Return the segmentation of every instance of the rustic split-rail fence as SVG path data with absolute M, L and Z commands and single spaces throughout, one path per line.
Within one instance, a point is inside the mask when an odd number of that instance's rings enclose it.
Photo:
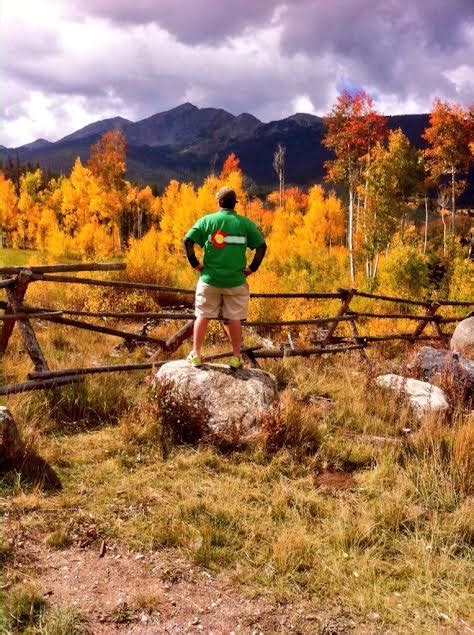
M 161 366 L 168 361 L 153 361 L 137 364 L 122 364 L 51 370 L 40 346 L 33 327 L 34 321 L 39 320 L 118 337 L 130 348 L 139 343 L 147 343 L 162 351 L 170 353 L 177 350 L 183 342 L 192 336 L 194 317 L 190 310 L 150 312 L 79 311 L 65 308 L 31 307 L 24 302 L 28 286 L 37 281 L 54 283 L 91 285 L 110 288 L 161 292 L 165 294 L 194 295 L 194 290 L 120 280 L 103 280 L 67 274 L 89 272 L 125 270 L 125 263 L 85 263 L 80 264 L 64 264 L 24 267 L 0 267 L 0 291 L 5 291 L 6 299 L 0 301 L 1 316 L 0 356 L 6 352 L 14 328 L 17 323 L 26 350 L 35 368 L 24 382 L 0 386 L 0 395 L 4 395 L 40 389 L 48 389 L 81 381 L 86 374 L 145 370 Z M 333 317 L 316 317 L 309 319 L 270 321 L 246 321 L 242 326 L 260 329 L 293 326 L 307 326 L 324 327 L 320 338 L 313 342 L 316 346 L 305 348 L 296 348 L 291 344 L 283 349 L 265 349 L 261 346 L 244 348 L 242 352 L 252 366 L 258 366 L 258 359 L 325 355 L 357 350 L 368 363 L 366 349 L 371 343 L 392 340 L 404 340 L 412 343 L 422 340 L 446 340 L 451 334 L 443 330 L 443 325 L 455 323 L 465 318 L 469 307 L 474 306 L 474 301 L 416 300 L 367 293 L 351 288 L 329 293 L 252 293 L 251 298 L 278 298 L 316 300 L 339 300 L 340 308 Z M 93 323 L 83 318 L 153 321 L 156 325 L 161 320 L 173 320 L 186 322 L 167 340 L 148 335 L 146 328 L 136 333 Z M 370 319 L 409 320 L 416 322 L 414 331 L 384 335 L 360 335 L 358 321 Z M 407 307 L 418 307 L 424 314 L 359 312 L 350 309 L 351 302 L 357 296 L 401 305 L 405 312 Z M 465 315 L 443 317 L 438 310 L 447 306 L 466 310 Z M 350 335 L 337 335 L 336 330 L 342 322 L 350 326 Z M 211 361 L 225 357 L 230 353 L 222 353 L 206 357 Z M 425 328 L 431 324 L 434 328 L 434 334 L 427 334 Z

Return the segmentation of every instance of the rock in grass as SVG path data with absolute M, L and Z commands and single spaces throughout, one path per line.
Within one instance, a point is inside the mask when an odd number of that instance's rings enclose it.
M 447 378 L 452 380 L 458 389 L 459 394 L 463 396 L 466 401 L 470 399 L 474 398 L 474 361 L 465 358 L 457 353 L 447 350 L 440 350 L 429 347 L 422 347 L 415 356 L 411 367 L 416 370 L 419 378 L 426 381 L 438 383 L 437 379 L 442 380 Z
M 377 377 L 376 382 L 379 386 L 384 387 L 394 392 L 407 397 L 409 402 L 418 418 L 422 418 L 425 414 L 437 412 L 441 413 L 449 410 L 449 404 L 446 396 L 443 390 L 429 383 L 410 378 L 406 378 L 402 376 L 394 374 L 386 374 Z
M 15 469 L 24 477 L 45 489 L 56 490 L 62 489 L 61 483 L 56 473 L 44 460 L 25 445 L 21 438 L 14 420 L 9 410 L 5 406 L 0 406 L 0 473 L 4 474 Z
M 205 414 L 211 435 L 218 435 L 229 438 L 238 436 L 240 441 L 247 441 L 259 432 L 259 424 L 263 415 L 271 409 L 277 398 L 276 379 L 270 374 L 262 370 L 245 368 L 233 371 L 226 365 L 206 363 L 199 367 L 192 367 L 185 359 L 167 363 L 158 370 L 152 382 L 152 387 L 159 389 L 159 385 L 172 385 L 175 391 L 176 409 L 186 405 L 186 412 L 192 414 L 193 410 Z
M 462 320 L 458 325 L 457 325 L 451 338 L 450 345 L 451 350 L 470 360 L 474 360 L 474 316 Z
M 0 406 L 0 468 L 2 471 L 6 471 L 12 462 L 19 454 L 24 452 L 24 446 L 22 442 L 17 428 L 13 418 L 9 410 L 5 406 Z

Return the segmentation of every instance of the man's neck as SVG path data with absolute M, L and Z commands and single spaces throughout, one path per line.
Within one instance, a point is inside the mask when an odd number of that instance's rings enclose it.
M 232 213 L 236 214 L 236 213 L 235 209 L 225 208 L 220 207 L 219 211 L 228 213 Z

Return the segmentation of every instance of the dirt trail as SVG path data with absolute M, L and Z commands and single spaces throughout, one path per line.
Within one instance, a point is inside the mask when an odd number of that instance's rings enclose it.
M 290 605 L 274 605 L 265 598 L 247 595 L 242 587 L 235 586 L 228 579 L 191 566 L 184 558 L 164 559 L 162 554 L 132 554 L 115 545 L 108 545 L 103 557 L 98 548 L 73 546 L 60 550 L 48 548 L 41 539 L 36 540 L 30 535 L 22 537 L 15 545 L 16 570 L 28 570 L 51 606 L 75 606 L 86 619 L 89 632 L 94 634 L 117 633 L 149 634 L 156 633 L 269 633 L 299 633 L 324 632 L 325 620 L 322 613 L 306 614 Z

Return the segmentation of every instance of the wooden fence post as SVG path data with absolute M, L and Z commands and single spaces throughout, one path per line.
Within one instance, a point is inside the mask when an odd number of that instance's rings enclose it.
M 356 291 L 353 287 L 349 289 L 338 289 L 338 293 L 340 294 L 341 302 L 341 306 L 338 312 L 336 317 L 340 317 L 344 315 L 348 309 L 351 301 Z M 330 323 L 329 329 L 327 334 L 322 343 L 323 347 L 324 346 L 328 345 L 331 341 L 333 335 L 339 323 L 336 319 L 334 322 Z
M 29 355 L 34 365 L 35 371 L 48 371 L 49 369 L 29 319 L 21 319 L 18 323 L 21 335 Z M 32 272 L 26 268 L 18 274 L 17 281 L 14 289 L 7 289 L 7 295 L 11 309 L 9 314 L 22 314 L 23 310 L 23 299 L 32 277 Z M 2 352 L 5 352 L 10 337 L 14 326 L 14 320 L 6 320 L 3 325 L 11 325 L 10 330 L 2 331 Z
M 430 321 L 436 321 L 432 319 L 434 315 L 440 306 L 438 302 L 434 301 L 427 307 L 426 315 L 422 317 L 411 337 L 411 340 L 414 342 L 422 333 Z
M 17 301 L 22 302 L 26 292 L 29 280 L 24 278 L 24 276 L 20 282 L 19 276 L 14 280 L 14 284 L 7 288 L 7 292 L 8 302 L 5 308 L 5 315 L 11 315 L 14 311 L 12 304 L 12 297 L 14 297 Z M 11 335 L 15 324 L 14 320 L 5 319 L 2 326 L 0 342 L 0 352 L 1 354 L 5 353 Z
M 189 338 L 193 335 L 194 325 L 194 319 L 188 321 L 175 333 L 165 342 L 164 350 L 169 352 L 173 352 L 179 348 L 183 342 Z

